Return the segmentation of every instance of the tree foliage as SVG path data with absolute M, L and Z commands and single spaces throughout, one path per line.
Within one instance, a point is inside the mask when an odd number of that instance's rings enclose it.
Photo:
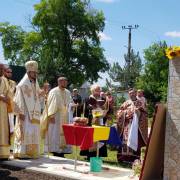
M 11 64 L 23 64 L 31 57 L 39 62 L 40 72 L 46 80 L 53 82 L 59 74 L 64 74 L 69 79 L 71 83 L 79 85 L 83 83 L 85 80 L 90 82 L 95 81 L 99 78 L 99 72 L 105 72 L 110 67 L 104 56 L 103 51 L 100 45 L 99 32 L 103 31 L 105 23 L 104 24 L 105 19 L 103 13 L 90 8 L 89 1 L 75 0 L 40 0 L 42 1 L 34 6 L 36 12 L 32 20 L 32 23 L 34 30 L 30 32 L 25 32 L 20 27 L 7 24 L 0 26 L 2 34 L 3 45 L 5 58 L 9 60 Z
M 142 68 L 142 64 L 141 59 L 139 55 L 139 53 L 135 53 L 132 49 L 130 55 L 130 61 L 129 65 L 127 62 L 124 66 L 125 67 L 121 67 L 118 62 L 114 63 L 110 68 L 109 73 L 110 78 L 115 82 L 119 82 L 119 88 L 123 90 L 127 89 L 133 86 L 134 88 L 137 77 L 139 77 Z M 126 53 L 124 56 L 125 62 L 129 61 L 128 60 L 128 57 Z
M 143 74 L 139 77 L 136 84 L 137 88 L 140 88 L 144 90 L 146 96 L 149 101 L 149 103 L 153 105 L 158 102 L 165 102 L 167 97 L 168 79 L 168 59 L 165 54 L 165 50 L 167 46 L 166 42 L 159 42 L 153 44 L 148 48 L 144 50 L 145 65 Z
M 25 34 L 26 34 L 20 26 L 10 25 L 10 24 L 6 22 L 7 23 L 0 23 L 0 32 L 2 36 L 2 44 L 4 51 L 4 55 L 5 59 L 7 59 L 10 63 L 11 64 L 20 64 L 20 61 L 21 51 L 23 47 L 24 39 Z
M 33 19 L 33 23 L 35 27 L 37 27 L 43 38 L 44 42 L 45 40 L 44 52 L 46 58 L 48 54 L 48 61 L 53 61 L 52 67 L 56 72 L 56 74 L 64 74 L 74 83 L 79 82 L 81 83 L 85 80 L 96 81 L 99 77 L 98 72 L 103 72 L 108 69 L 108 64 L 104 57 L 103 53 L 103 49 L 100 47 L 100 43 L 98 33 L 103 30 L 104 26 L 104 17 L 102 12 L 98 12 L 92 9 L 88 9 L 89 5 L 88 1 L 74 0 L 53 0 L 45 1 L 45 0 L 35 6 L 36 14 Z M 46 61 L 46 59 L 42 59 L 41 61 Z M 57 64 L 54 68 L 53 64 Z M 48 66 L 48 68 L 52 66 Z

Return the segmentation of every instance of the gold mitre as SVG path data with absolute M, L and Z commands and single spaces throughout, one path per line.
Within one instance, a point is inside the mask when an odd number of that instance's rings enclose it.
M 38 63 L 35 61 L 31 60 L 29 61 L 28 61 L 25 63 L 26 71 L 29 72 L 31 71 L 38 72 Z

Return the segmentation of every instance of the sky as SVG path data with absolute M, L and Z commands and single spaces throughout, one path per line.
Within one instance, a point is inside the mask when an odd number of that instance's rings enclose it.
M 105 18 L 106 25 L 103 32 L 100 33 L 101 41 L 101 45 L 104 49 L 104 53 L 107 60 L 110 64 L 117 62 L 122 66 L 124 65 L 124 54 L 127 53 L 128 37 L 128 30 L 123 30 L 122 26 L 134 25 L 138 24 L 139 28 L 132 30 L 132 43 L 131 45 L 135 52 L 139 52 L 142 59 L 143 59 L 143 50 L 147 48 L 155 42 L 161 41 L 165 40 L 169 46 L 176 45 L 180 45 L 180 25 L 179 14 L 180 0 L 91 0 L 91 7 L 103 11 Z M 0 0 L 0 22 L 8 22 L 12 24 L 21 26 L 24 30 L 29 30 L 30 26 L 29 20 L 35 13 L 32 5 L 39 2 L 39 0 Z M 108 77 L 106 73 L 101 75 L 102 79 L 97 82 L 100 84 L 105 84 L 105 78 Z M 0 44 L 0 61 L 6 62 L 4 58 L 1 43 Z

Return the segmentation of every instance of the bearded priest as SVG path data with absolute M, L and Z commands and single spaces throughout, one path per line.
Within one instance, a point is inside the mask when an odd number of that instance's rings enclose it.
M 15 114 L 17 115 L 17 119 L 15 127 L 15 131 L 14 152 L 14 157 L 21 158 L 37 158 L 40 152 L 40 121 L 41 109 L 39 96 L 40 94 L 40 90 L 39 85 L 37 79 L 38 67 L 38 63 L 35 61 L 30 61 L 26 62 L 25 66 L 26 68 L 26 73 L 23 78 L 17 86 L 15 95 L 14 100 L 15 105 L 14 110 Z

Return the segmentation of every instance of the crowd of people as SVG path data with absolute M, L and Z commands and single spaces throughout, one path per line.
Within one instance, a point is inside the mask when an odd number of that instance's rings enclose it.
M 58 83 L 57 87 L 52 88 L 48 82 L 45 82 L 41 89 L 37 80 L 38 72 L 38 63 L 35 61 L 29 61 L 25 63 L 26 73 L 18 84 L 11 79 L 12 75 L 12 71 L 10 67 L 2 64 L 0 64 L 0 159 L 8 159 L 9 157 L 18 158 L 37 158 L 40 154 L 40 146 L 41 142 L 44 142 L 44 153 L 51 153 L 55 156 L 65 157 L 63 154 L 72 153 L 71 146 L 66 144 L 64 135 L 62 125 L 72 123 L 75 117 L 86 117 L 88 120 L 88 126 L 96 125 L 105 126 L 109 126 L 112 117 L 115 113 L 117 131 L 122 141 L 122 145 L 119 147 L 117 155 L 119 161 L 132 161 L 140 157 L 140 148 L 147 145 L 147 105 L 142 90 L 129 89 L 128 93 L 130 98 L 119 107 L 117 112 L 114 111 L 114 99 L 110 91 L 106 92 L 103 92 L 100 86 L 96 84 L 92 85 L 90 91 L 91 92 L 89 97 L 83 100 L 78 92 L 78 89 L 73 89 L 72 93 L 67 89 L 68 81 L 66 77 L 60 76 L 57 81 Z M 96 145 L 95 143 L 91 149 L 80 151 L 80 155 L 89 157 L 96 156 Z M 101 143 L 101 146 L 99 150 L 99 156 L 104 157 L 108 156 L 106 143 Z M 137 137 L 133 134 L 137 133 Z

